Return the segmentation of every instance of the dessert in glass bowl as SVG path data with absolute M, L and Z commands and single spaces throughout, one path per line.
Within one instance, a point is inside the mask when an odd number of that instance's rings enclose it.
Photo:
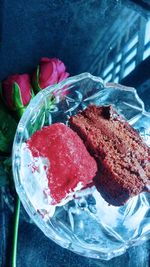
M 50 205 L 48 195 L 43 189 L 45 181 L 47 182 L 45 175 L 49 163 L 45 160 L 39 166 L 43 166 L 42 173 L 38 179 L 34 179 L 35 169 L 38 173 L 37 165 L 29 167 L 31 160 L 26 158 L 23 152 L 25 146 L 31 141 L 32 144 L 33 137 L 37 135 L 38 131 L 47 127 L 51 127 L 55 124 L 63 124 L 63 127 L 72 127 L 74 132 L 73 125 L 70 118 L 74 118 L 81 112 L 92 105 L 97 107 L 104 106 L 111 106 L 134 128 L 138 131 L 142 138 L 141 143 L 144 141 L 147 145 L 147 151 L 149 151 L 150 139 L 149 128 L 150 114 L 144 110 L 144 104 L 139 98 L 135 89 L 118 85 L 117 84 L 105 85 L 100 78 L 86 73 L 69 78 L 57 85 L 52 86 L 42 91 L 34 98 L 22 117 L 18 126 L 13 148 L 13 170 L 16 189 L 25 208 L 32 219 L 47 236 L 62 246 L 82 255 L 95 258 L 108 259 L 121 254 L 129 247 L 137 242 L 142 241 L 149 237 L 150 231 L 148 222 L 150 215 L 149 203 L 150 199 L 148 192 L 140 192 L 145 190 L 145 184 L 140 177 L 141 187 L 138 195 L 132 197 L 128 200 L 119 201 L 119 205 L 125 203 L 124 205 L 119 206 L 109 205 L 105 196 L 101 193 L 94 177 L 98 177 L 99 168 L 97 159 L 91 152 L 87 145 L 88 142 L 81 136 L 83 147 L 86 147 L 88 155 L 86 158 L 91 164 L 91 174 L 88 178 L 89 173 L 86 167 L 84 181 L 78 177 L 77 181 L 82 188 L 77 188 L 77 182 L 72 187 L 70 196 L 66 198 L 57 199 L 55 205 Z M 50 101 L 52 94 L 55 96 L 55 103 L 50 106 Z M 59 145 L 56 151 L 58 155 L 61 149 Z M 65 96 L 61 97 L 62 90 L 65 90 Z M 64 172 L 68 172 L 66 161 L 64 161 L 66 165 Z M 31 155 L 37 159 L 37 153 Z M 94 163 L 97 162 L 93 170 Z M 94 180 L 94 185 L 90 182 Z M 60 201 L 65 199 L 65 203 Z M 91 157 L 89 161 L 87 157 Z M 86 186 L 86 178 L 88 182 Z

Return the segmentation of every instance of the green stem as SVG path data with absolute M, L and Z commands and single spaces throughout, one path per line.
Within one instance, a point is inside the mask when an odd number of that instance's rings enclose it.
M 18 233 L 19 223 L 20 207 L 20 201 L 18 196 L 17 196 L 15 209 L 14 218 L 13 236 L 12 251 L 11 266 L 12 267 L 16 267 L 17 265 L 16 266 L 17 253 L 17 249 Z

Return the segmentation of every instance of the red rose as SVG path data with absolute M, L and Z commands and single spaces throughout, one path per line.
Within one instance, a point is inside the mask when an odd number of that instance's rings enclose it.
M 18 112 L 21 115 L 33 96 L 34 96 L 30 81 L 30 78 L 28 74 L 24 74 L 20 75 L 19 74 L 15 74 L 15 75 L 10 76 L 2 82 L 1 86 L 1 90 L 2 98 L 7 106 L 12 110 L 14 110 Z
M 33 75 L 32 82 L 33 80 L 33 86 L 36 93 L 45 88 L 49 86 L 59 82 L 65 79 L 70 75 L 68 74 L 70 73 L 66 72 L 66 68 L 63 62 L 56 58 L 41 58 L 40 62 L 35 71 Z

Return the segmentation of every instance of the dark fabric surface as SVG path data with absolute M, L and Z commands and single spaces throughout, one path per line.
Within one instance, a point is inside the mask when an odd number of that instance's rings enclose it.
M 112 0 L 62 0 L 25 0 L 12 0 L 1 0 L 1 21 L 0 34 L 1 38 L 0 47 L 0 79 L 2 79 L 13 73 L 31 72 L 38 62 L 41 56 L 57 57 L 63 60 L 67 67 L 69 72 L 73 75 L 83 72 L 88 71 L 89 56 L 91 62 L 91 54 L 96 43 L 100 36 L 105 26 L 106 28 L 114 21 L 125 6 L 120 1 Z

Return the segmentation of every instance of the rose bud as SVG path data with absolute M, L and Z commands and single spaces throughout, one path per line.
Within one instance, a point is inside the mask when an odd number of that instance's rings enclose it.
M 30 80 L 30 78 L 28 74 L 24 74 L 18 75 L 20 74 L 17 74 L 10 76 L 2 82 L 1 87 L 1 92 L 2 98 L 4 102 L 10 110 L 12 110 L 16 111 L 17 114 L 20 118 L 23 113 L 31 99 L 34 95 L 31 85 Z
M 36 93 L 45 88 L 49 86 L 57 83 L 65 79 L 70 75 L 68 74 L 70 73 L 66 72 L 66 68 L 63 62 L 56 58 L 41 58 L 40 62 L 35 71 L 32 78 L 33 86 L 35 93 Z

